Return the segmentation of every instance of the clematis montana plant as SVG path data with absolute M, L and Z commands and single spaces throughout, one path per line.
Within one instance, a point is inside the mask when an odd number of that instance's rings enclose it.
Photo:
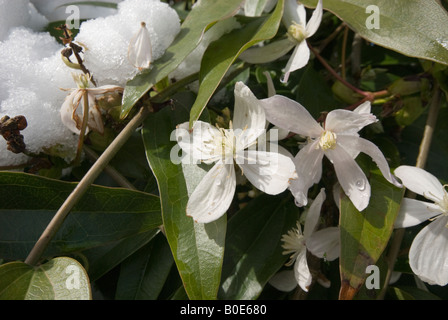
M 280 95 L 261 100 L 261 103 L 265 110 L 268 121 L 279 127 L 304 136 L 308 137 L 308 143 L 299 151 L 294 160 L 299 179 L 292 180 L 290 189 L 296 200 L 297 206 L 303 206 L 307 204 L 307 192 L 312 185 L 320 181 L 322 173 L 322 160 L 324 155 L 333 163 L 338 180 L 345 193 L 359 211 L 365 210 L 369 202 L 371 193 L 370 185 L 363 171 L 354 160 L 360 152 L 367 154 L 375 161 L 385 178 L 395 185 L 401 187 L 401 185 L 391 173 L 386 159 L 377 146 L 371 142 L 360 137 L 358 133 L 362 128 L 377 121 L 376 117 L 370 113 L 371 107 L 370 102 L 363 103 L 353 111 L 338 109 L 328 113 L 325 123 L 321 126 L 302 105 L 295 101 Z
M 407 198 L 403 198 L 400 209 L 394 226 L 397 228 L 404 228 L 414 226 L 426 221 L 430 220 L 431 222 L 421 230 L 413 240 L 409 253 L 409 263 L 412 270 L 419 278 L 428 283 L 444 286 L 448 283 L 448 196 L 445 185 L 443 186 L 435 176 L 420 168 L 408 166 L 400 166 L 394 172 L 397 177 L 401 180 L 404 186 L 413 192 L 428 199 L 430 202 Z
M 297 227 L 288 231 L 288 233 L 282 236 L 284 255 L 291 255 L 289 261 L 286 266 L 294 265 L 293 270 L 289 270 L 279 273 L 271 279 L 270 283 L 275 287 L 282 291 L 291 291 L 297 284 L 305 291 L 307 292 L 312 280 L 312 276 L 308 267 L 307 258 L 306 254 L 307 250 L 319 258 L 324 258 L 329 261 L 332 261 L 339 257 L 339 227 L 333 227 L 326 228 L 316 231 L 320 216 L 322 205 L 326 197 L 324 188 L 322 188 L 319 194 L 318 194 L 306 213 L 305 222 L 303 232 L 300 223 L 297 221 Z M 294 276 L 295 282 L 291 282 L 292 272 Z
M 87 127 L 86 130 L 91 129 L 103 133 L 104 128 L 100 110 L 96 100 L 96 96 L 116 92 L 123 92 L 123 88 L 115 85 L 107 85 L 96 88 L 89 88 L 90 76 L 83 74 L 72 74 L 74 80 L 78 88 L 74 89 L 64 89 L 71 92 L 65 99 L 63 104 L 60 109 L 61 119 L 65 126 L 73 132 L 79 135 L 81 130 L 85 111 L 83 107 L 79 108 L 80 102 L 87 97 L 88 115 Z
M 257 140 L 265 131 L 266 116 L 263 109 L 259 106 L 259 102 L 247 86 L 241 82 L 237 82 L 234 89 L 235 101 L 234 116 L 229 129 L 217 128 L 205 122 L 199 121 L 195 122 L 192 131 L 188 130 L 189 126 L 188 122 L 179 125 L 176 131 L 176 138 L 181 150 L 187 154 L 186 158 L 190 158 L 194 161 L 209 164 L 215 163 L 192 193 L 188 201 L 186 211 L 196 222 L 207 223 L 216 220 L 226 212 L 230 205 L 236 189 L 236 183 L 235 164 L 237 164 L 245 176 L 255 187 L 264 192 L 273 195 L 281 193 L 289 187 L 290 180 L 295 177 L 295 167 L 291 157 L 273 151 L 256 150 L 250 147 L 256 146 Z

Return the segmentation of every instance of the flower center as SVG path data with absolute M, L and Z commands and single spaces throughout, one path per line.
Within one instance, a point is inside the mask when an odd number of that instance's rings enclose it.
M 293 21 L 293 23 L 289 26 L 288 31 L 288 37 L 291 41 L 299 43 L 306 39 L 307 35 L 306 34 L 305 28 L 301 25 Z
M 281 240 L 283 241 L 282 247 L 285 251 L 282 252 L 283 255 L 291 254 L 289 262 L 285 265 L 289 266 L 293 264 L 299 254 L 303 249 L 305 245 L 305 240 L 301 230 L 300 222 L 297 222 L 297 227 L 290 230 L 285 234 L 283 235 Z
M 444 215 L 448 215 L 448 194 L 445 188 L 448 186 L 448 185 L 444 185 L 444 195 L 442 199 L 439 199 L 441 200 L 435 203 L 440 207 L 442 212 Z
M 324 131 L 321 136 L 319 140 L 319 145 L 322 150 L 334 149 L 336 146 L 337 141 L 337 137 L 336 133 L 329 131 Z

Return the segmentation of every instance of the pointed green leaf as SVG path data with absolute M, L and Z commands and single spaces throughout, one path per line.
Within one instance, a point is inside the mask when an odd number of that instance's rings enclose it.
M 283 0 L 279 0 L 276 8 L 272 14 L 267 17 L 257 18 L 243 27 L 223 36 L 216 41 L 211 43 L 204 54 L 201 65 L 200 76 L 200 85 L 197 98 L 192 108 L 190 115 L 190 127 L 192 127 L 194 121 L 198 119 L 206 105 L 230 67 L 244 50 L 261 41 L 273 38 L 276 34 L 281 21 L 283 10 Z
M 156 300 L 158 297 L 168 277 L 174 262 L 170 249 L 165 237 L 160 234 L 156 237 L 152 241 L 123 262 L 120 269 L 120 276 L 117 285 L 117 289 L 115 298 L 121 300 Z
M 57 255 L 65 255 L 71 252 L 108 244 L 132 235 L 155 229 L 162 224 L 159 197 L 141 192 L 118 188 L 91 186 L 86 193 L 71 211 L 45 252 L 43 257 L 51 257 Z M 1 172 L 0 177 L 0 257 L 10 260 L 24 260 L 56 212 L 75 187 L 76 183 L 70 183 L 17 172 Z
M 30 266 L 22 262 L 11 262 L 0 266 L 0 300 L 87 300 L 91 299 L 91 292 L 89 279 L 86 272 L 81 264 L 77 261 L 71 258 L 63 257 L 57 257 L 42 265 L 35 267 Z
M 340 260 L 341 284 L 340 299 L 352 299 L 359 290 L 367 277 L 366 268 L 370 265 L 375 265 L 380 256 L 384 250 L 389 240 L 393 230 L 393 224 L 399 209 L 404 190 L 396 187 L 391 184 L 384 179 L 381 174 L 376 172 L 371 172 L 370 180 L 371 188 L 371 196 L 369 205 L 364 211 L 360 212 L 354 207 L 349 198 L 344 196 L 341 201 L 340 208 L 341 249 Z
M 154 229 L 145 232 L 136 234 L 103 246 L 95 247 L 82 251 L 82 253 L 76 253 L 88 262 L 88 273 L 92 282 L 95 281 L 117 266 L 153 239 L 160 231 L 159 229 Z
M 220 289 L 220 299 L 257 299 L 267 282 L 284 264 L 288 258 L 283 252 L 281 237 L 294 227 L 298 218 L 299 210 L 291 196 L 272 196 L 263 194 L 251 201 L 229 220 L 226 244 L 226 252 L 224 258 L 222 280 L 222 285 Z
M 128 115 L 132 108 L 139 99 L 150 90 L 151 87 L 171 73 L 199 44 L 204 32 L 218 21 L 229 17 L 235 14 L 241 5 L 242 0 L 220 0 L 218 1 L 205 1 L 193 8 L 183 23 L 179 32 L 174 41 L 162 57 L 153 63 L 151 70 L 145 70 L 129 81 L 126 85 L 123 96 L 123 105 L 121 116 L 123 119 Z
M 192 218 L 186 216 L 186 207 L 189 193 L 194 188 L 186 183 L 184 169 L 181 164 L 175 164 L 170 160 L 171 153 L 176 144 L 171 134 L 178 124 L 188 121 L 188 111 L 178 106 L 172 108 L 165 108 L 158 112 L 150 115 L 144 124 L 143 137 L 149 164 L 155 175 L 158 183 L 161 200 L 163 222 L 167 238 L 186 291 L 190 299 L 216 299 L 221 276 L 221 268 L 224 251 L 224 244 L 226 229 L 226 216 L 212 223 L 204 224 L 195 223 Z M 206 173 L 195 174 L 197 180 Z
M 408 56 L 430 60 L 444 64 L 448 64 L 448 15 L 446 11 L 437 1 L 417 0 L 379 0 L 375 1 L 367 0 L 323 0 L 324 9 L 329 10 L 350 26 L 356 32 L 368 40 L 383 47 L 393 50 Z M 303 0 L 302 3 L 307 6 L 316 6 L 317 0 Z

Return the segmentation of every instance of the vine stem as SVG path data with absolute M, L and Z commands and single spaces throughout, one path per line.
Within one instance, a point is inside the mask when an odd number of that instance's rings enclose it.
M 56 213 L 28 255 L 24 262 L 32 266 L 37 264 L 41 256 L 69 213 L 73 207 L 81 198 L 85 193 L 89 187 L 112 159 L 115 155 L 140 125 L 149 113 L 149 109 L 143 106 L 139 111 L 101 155 L 81 180 Z
M 440 107 L 440 102 L 441 92 L 437 84 L 436 86 L 435 84 L 433 96 L 429 109 L 428 115 L 416 162 L 415 166 L 422 169 L 425 167 L 428 156 L 433 135 L 435 128 Z M 392 240 L 388 255 L 388 268 L 383 287 L 377 299 L 384 299 L 392 274 L 405 232 L 405 228 L 400 228 L 395 230 L 394 236 Z M 406 197 L 411 198 L 415 198 L 416 194 L 407 190 Z
M 375 92 L 364 91 L 358 88 L 347 81 L 332 68 L 319 53 L 315 48 L 308 43 L 308 46 L 315 56 L 321 63 L 330 73 L 331 75 L 347 87 L 358 94 L 364 97 L 362 101 L 363 102 L 368 100 L 372 102 L 375 98 L 384 96 L 388 94 L 388 90 L 383 90 Z
M 83 97 L 83 119 L 78 142 L 77 153 L 74 162 L 73 162 L 76 167 L 79 163 L 81 156 L 87 127 L 89 115 L 89 107 L 88 94 L 87 90 L 84 90 Z

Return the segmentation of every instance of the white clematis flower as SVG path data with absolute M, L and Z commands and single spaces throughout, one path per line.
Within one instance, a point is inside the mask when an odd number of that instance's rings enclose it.
M 278 273 L 270 280 L 270 284 L 282 291 L 291 291 L 298 284 L 303 290 L 307 292 L 312 280 L 312 276 L 308 267 L 306 255 L 307 250 L 319 258 L 324 258 L 329 261 L 332 261 L 339 257 L 339 228 L 335 227 L 330 227 L 315 231 L 319 220 L 322 205 L 325 200 L 325 189 L 322 188 L 320 192 L 311 205 L 307 212 L 304 227 L 303 233 L 299 222 L 297 222 L 297 227 L 289 231 L 282 238 L 284 250 L 283 255 L 291 255 L 289 261 L 286 266 L 294 265 L 293 270 L 286 270 Z
M 377 121 L 376 117 L 370 113 L 371 106 L 369 102 L 365 102 L 352 111 L 339 109 L 329 112 L 323 127 L 316 121 L 304 107 L 295 101 L 280 95 L 276 95 L 260 101 L 265 110 L 268 121 L 279 127 L 309 138 L 309 143 L 302 148 L 295 157 L 294 161 L 299 179 L 295 179 L 291 183 L 290 189 L 296 200 L 297 206 L 303 206 L 307 204 L 307 192 L 312 185 L 320 181 L 322 173 L 322 160 L 324 155 L 333 163 L 338 180 L 345 193 L 351 200 L 355 207 L 360 211 L 364 210 L 369 203 L 371 190 L 370 185 L 365 175 L 354 159 L 362 152 L 370 156 L 378 166 L 384 177 L 390 182 L 399 187 L 401 186 L 390 172 L 389 166 L 384 156 L 376 145 L 369 141 L 360 137 L 358 133 L 362 128 Z
M 152 60 L 152 47 L 151 42 L 150 35 L 145 22 L 141 22 L 141 27 L 138 32 L 134 35 L 129 44 L 128 49 L 128 59 L 131 64 L 140 70 L 149 68 Z
M 402 200 L 401 207 L 394 226 L 397 228 L 404 228 L 414 226 L 423 222 L 430 220 L 431 222 L 421 230 L 413 240 L 409 253 L 409 264 L 414 273 L 422 280 L 432 285 L 435 284 L 442 286 L 448 285 L 448 194 L 446 190 L 447 185 L 443 186 L 436 177 L 421 168 L 409 166 L 400 166 L 393 172 L 402 182 L 405 187 L 413 192 L 426 198 L 431 202 L 422 201 L 414 199 L 406 198 Z
M 306 21 L 306 13 L 304 5 L 299 3 L 295 0 L 286 0 L 285 5 L 285 9 L 283 19 L 284 24 L 288 26 L 288 38 L 295 44 L 295 48 L 285 68 L 285 74 L 282 81 L 287 83 L 290 73 L 303 67 L 308 63 L 310 55 L 310 50 L 307 44 L 306 39 L 314 35 L 316 32 L 322 20 L 323 11 L 322 0 L 319 0 L 317 5 L 308 23 Z
M 102 134 L 104 130 L 103 123 L 100 110 L 97 103 L 96 96 L 116 92 L 123 92 L 123 88 L 118 86 L 111 85 L 107 85 L 96 88 L 89 88 L 90 77 L 84 74 L 72 74 L 74 80 L 78 88 L 74 89 L 62 89 L 71 92 L 65 99 L 60 109 L 61 119 L 64 125 L 74 133 L 79 134 L 82 126 L 84 111 L 83 104 L 79 105 L 83 101 L 86 94 L 88 100 L 89 112 L 87 125 L 87 129 L 95 130 Z
M 257 64 L 271 62 L 287 54 L 290 50 L 294 48 L 285 68 L 285 74 L 281 82 L 287 82 L 290 73 L 303 67 L 308 63 L 310 56 L 310 50 L 307 44 L 306 40 L 315 34 L 321 22 L 323 14 L 323 9 L 322 0 L 319 1 L 308 22 L 306 22 L 306 10 L 303 4 L 297 2 L 297 0 L 286 0 L 285 3 L 284 13 L 282 19 L 284 24 L 288 30 L 287 34 L 287 38 L 272 42 L 263 46 L 251 48 L 243 52 L 239 58 L 247 62 Z
M 222 216 L 228 209 L 234 196 L 236 186 L 235 163 L 239 166 L 243 174 L 255 187 L 264 192 L 273 195 L 281 193 L 288 188 L 291 179 L 295 178 L 295 168 L 291 157 L 279 153 L 253 149 L 258 139 L 265 131 L 266 119 L 263 108 L 259 107 L 259 102 L 247 86 L 241 82 L 235 84 L 235 104 L 233 122 L 230 129 L 217 128 L 205 122 L 196 121 L 191 132 L 188 130 L 189 126 L 188 122 L 179 125 L 176 131 L 176 139 L 180 147 L 189 157 L 185 157 L 197 162 L 203 162 L 208 164 L 215 163 L 198 185 L 189 198 L 186 209 L 187 215 L 192 217 L 196 222 L 207 223 L 215 220 Z

